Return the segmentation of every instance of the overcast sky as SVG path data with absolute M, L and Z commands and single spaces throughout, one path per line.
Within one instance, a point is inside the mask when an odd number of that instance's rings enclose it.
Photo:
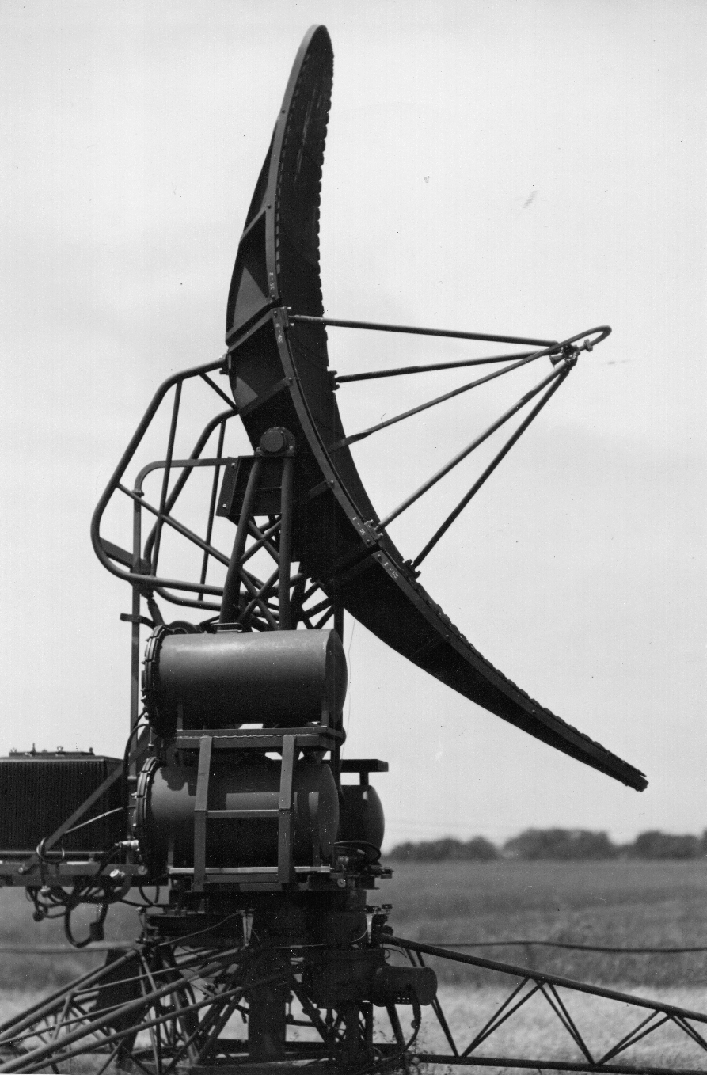
M 349 754 L 386 758 L 392 770 L 377 780 L 388 814 L 388 842 L 446 834 L 503 839 L 529 825 L 603 828 L 619 839 L 647 828 L 697 832 L 707 827 L 705 685 L 707 654 L 705 355 L 707 7 L 703 2 L 503 2 L 294 2 L 33 2 L 0 5 L 3 243 L 0 249 L 2 360 L 0 483 L 0 631 L 2 690 L 0 749 L 66 746 L 121 754 L 128 723 L 128 628 L 117 619 L 129 606 L 129 591 L 97 565 L 87 533 L 92 509 L 155 387 L 168 373 L 222 353 L 227 289 L 240 231 L 299 42 L 312 22 L 326 23 L 334 46 L 334 87 L 322 192 L 322 262 L 328 314 L 559 339 L 599 323 L 613 326 L 611 338 L 582 360 L 561 392 L 425 564 L 421 581 L 480 651 L 542 703 L 646 772 L 650 789 L 639 795 L 536 742 L 444 688 L 347 621 Z M 472 438 L 503 402 L 480 393 L 368 442 L 355 457 L 381 514 Z M 483 349 L 331 331 L 332 366 L 340 371 L 487 353 Z M 461 382 L 458 374 L 340 391 L 346 429 L 351 431 Z M 478 471 L 471 465 L 391 532 L 406 556 L 413 556 Z M 107 535 L 127 546 L 130 533 Z

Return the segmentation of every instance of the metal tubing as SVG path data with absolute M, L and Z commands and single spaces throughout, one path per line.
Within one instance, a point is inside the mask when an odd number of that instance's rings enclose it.
M 599 1059 L 595 1062 L 598 1066 L 610 1060 L 646 1037 L 660 1027 L 673 1020 L 678 1026 L 678 1020 L 674 1020 L 669 1016 L 664 1014 L 660 1019 L 655 1018 L 661 1013 L 654 1011 L 643 1020 L 631 1031 Z
M 199 375 L 203 381 L 225 402 L 231 406 L 235 413 L 236 410 L 235 403 L 231 400 L 225 392 L 217 386 L 205 372 Z
M 106 555 L 102 547 L 100 532 L 100 525 L 107 505 L 115 491 L 165 396 L 172 386 L 180 382 L 220 368 L 224 364 L 225 355 L 214 361 L 175 374 L 168 378 L 159 386 L 100 498 L 92 517 L 90 531 L 93 548 L 99 560 L 107 570 L 121 578 L 130 578 L 128 574 L 119 570 Z
M 557 990 L 552 984 L 548 983 L 546 993 L 543 988 L 543 993 L 565 1028 L 581 1050 L 587 1060 L 592 1064 L 596 1063 L 577 1026 Z M 617 1048 L 616 1052 L 621 1051 Z M 608 1053 L 606 1059 L 609 1059 Z
M 607 1064 L 591 1065 L 587 1062 L 565 1061 L 552 1061 L 543 1059 L 529 1060 L 524 1058 L 506 1057 L 457 1057 L 450 1055 L 431 1053 L 414 1053 L 415 1058 L 421 1063 L 436 1065 L 449 1065 L 491 1067 L 506 1069 L 513 1068 L 541 1071 L 545 1069 L 561 1072 L 567 1071 L 576 1072 L 605 1072 L 609 1075 L 661 1075 L 701 1075 L 700 1069 L 665 1068 L 645 1065 L 641 1063 L 640 1068 L 635 1065 Z
M 198 1037 L 208 1030 L 208 1037 L 205 1043 L 199 1048 L 195 1050 L 194 1058 L 197 1062 L 203 1060 L 212 1047 L 236 1009 L 238 998 L 232 998 L 221 1005 L 221 1012 L 217 1006 L 217 1001 L 221 999 L 218 995 L 212 1008 L 204 1019 L 192 1033 L 183 1045 L 181 1050 L 175 1055 L 169 1068 L 165 1075 L 174 1070 L 179 1060 L 187 1051 L 191 1050 Z
M 373 322 L 344 320 L 297 314 L 288 312 L 288 321 L 295 323 L 318 324 L 328 326 L 370 330 L 482 341 L 524 345 L 537 345 L 543 347 L 555 347 L 558 341 L 551 340 L 478 333 L 377 323 Z
M 254 501 L 262 461 L 260 456 L 255 456 L 248 479 L 236 532 L 233 549 L 223 590 L 221 613 L 219 617 L 219 623 L 229 623 L 237 619 L 241 579 L 241 560 L 244 551 L 252 505 Z
M 212 737 L 208 735 L 203 735 L 200 740 L 198 763 L 198 770 L 194 811 L 194 876 L 193 883 L 195 891 L 202 891 L 206 873 L 206 830 L 208 814 L 208 796 L 212 749 Z
M 80 991 L 85 992 L 88 985 L 102 977 L 107 968 L 106 964 L 88 972 L 73 981 L 68 987 L 63 987 L 44 1000 L 38 1002 L 34 1005 L 4 1023 L 0 1027 L 0 1043 L 12 1040 L 7 1031 L 12 1031 L 14 1036 L 38 1020 L 55 1011 L 56 1005 L 67 992 L 75 993 Z M 112 970 L 128 962 L 134 958 L 134 951 L 130 950 L 109 965 Z
M 56 1011 L 56 1006 L 63 996 L 83 997 L 92 995 L 100 985 L 100 980 L 107 971 L 111 972 L 134 959 L 136 949 L 132 949 L 118 959 L 86 973 L 68 986 L 58 990 L 47 999 L 39 1002 L 0 1026 L 0 1043 L 16 1040 L 18 1031 L 24 1030 L 40 1019 L 47 1017 Z M 198 968 L 204 954 L 197 954 L 179 963 L 180 972 L 191 967 Z M 243 953 L 243 948 L 239 947 L 227 950 L 221 954 L 221 961 Z M 138 980 L 140 976 L 132 976 L 126 979 L 121 979 L 111 984 L 121 984 Z M 98 1014 L 115 1011 L 121 1005 L 114 1005 L 100 1010 Z M 167 973 L 172 967 L 153 972 L 154 976 Z M 219 961 L 215 961 L 214 966 L 218 967 Z M 12 1037 L 7 1031 L 13 1030 Z M 92 987 L 91 982 L 97 983 Z
M 208 422 L 196 442 L 189 458 L 188 463 L 200 460 L 200 456 L 213 431 L 220 423 L 224 423 L 237 414 L 234 410 L 229 412 L 221 412 Z M 176 480 L 165 506 L 166 513 L 170 512 L 191 474 L 192 467 L 184 470 Z M 154 526 L 145 543 L 144 557 L 149 561 L 151 556 L 151 551 L 155 536 L 155 528 Z
M 244 623 L 248 617 L 255 609 L 257 605 L 262 612 L 269 611 L 267 604 L 267 595 L 269 591 L 273 590 L 276 582 L 278 582 L 280 575 L 279 569 L 276 569 L 266 581 L 262 583 L 255 594 L 246 606 L 242 614 L 239 616 L 239 620 Z
M 335 614 L 335 607 L 332 605 L 324 614 L 314 625 L 314 629 L 321 629 Z
M 334 601 L 334 630 L 336 630 L 342 642 L 344 641 L 344 608 L 338 601 Z
M 504 424 L 528 402 L 561 374 L 557 369 L 522 397 L 520 401 L 507 411 L 464 449 L 405 500 L 379 524 L 382 528 L 386 526 L 415 502 L 498 429 Z
M 307 615 L 310 617 L 317 614 L 325 609 L 330 610 L 335 602 L 328 596 L 312 607 L 306 610 Z
M 161 520 L 175 530 L 182 536 L 225 565 L 229 563 L 229 558 L 214 547 L 209 545 L 194 532 L 168 515 L 163 515 Z M 121 484 L 117 488 L 130 498 L 136 501 L 139 507 L 156 516 L 160 516 L 159 510 L 142 499 L 143 495 L 141 489 L 131 490 Z M 142 576 L 145 580 L 149 581 L 150 585 L 154 586 L 155 576 Z
M 62 944 L 47 944 L 41 945 L 19 944 L 0 945 L 0 954 L 23 954 L 35 956 L 52 956 L 62 954 L 66 955 L 68 951 L 66 943 Z M 71 950 L 71 956 L 78 955 L 91 955 L 101 951 L 125 950 L 136 951 L 138 947 L 138 941 L 126 941 L 122 942 L 105 942 L 93 943 L 90 948 Z
M 279 538 L 279 575 L 278 586 L 279 608 L 279 630 L 288 630 L 292 628 L 291 615 L 290 593 L 291 579 L 291 555 L 294 461 L 293 455 L 286 455 L 282 461 L 281 512 Z
M 182 607 L 187 607 L 194 608 L 200 611 L 209 611 L 218 612 L 221 606 L 220 601 L 218 604 L 196 599 L 182 598 L 168 592 L 168 589 L 161 586 L 156 586 L 153 592 L 167 602 Z M 217 596 L 221 596 L 221 590 L 217 590 Z
M 707 946 L 683 947 L 626 947 L 585 945 L 543 940 L 522 940 L 510 939 L 504 940 L 481 942 L 466 942 L 462 941 L 438 942 L 437 946 L 453 950 L 463 948 L 524 947 L 544 947 L 600 953 L 627 954 L 671 954 L 702 953 L 707 952 Z
M 520 353 L 472 359 L 411 366 L 373 371 L 357 374 L 335 375 L 335 383 L 339 384 L 417 374 L 426 372 L 499 363 L 529 357 L 535 352 L 529 352 Z
M 393 936 L 386 939 L 386 944 L 448 959 L 452 961 L 471 965 L 508 974 L 515 977 L 529 979 L 539 983 L 546 982 L 605 998 L 631 1004 L 635 1006 L 689 1018 L 707 1024 L 707 1014 L 693 1011 L 659 1001 L 653 1001 L 611 989 L 580 982 L 566 977 L 539 971 L 529 972 L 529 968 L 486 959 L 481 957 L 452 952 L 445 949 L 415 941 L 406 940 Z
M 159 515 L 157 520 L 155 538 L 153 549 L 152 562 L 153 574 L 157 575 L 157 568 L 162 529 L 162 521 L 165 511 L 165 507 L 169 484 L 172 461 L 174 453 L 174 443 L 176 435 L 181 397 L 182 382 L 178 382 L 175 387 L 175 393 L 163 474 L 160 498 Z
M 522 359 L 509 365 L 503 369 L 492 373 L 468 383 L 389 419 L 383 421 L 360 432 L 341 439 L 333 446 L 332 450 L 336 450 L 366 438 L 374 433 L 433 407 L 439 404 L 464 393 L 480 385 L 488 382 L 529 363 L 538 358 L 548 354 L 547 350 L 532 353 L 530 357 Z
M 131 582 L 131 623 L 130 668 L 131 681 L 130 694 L 130 729 L 131 735 L 139 723 L 142 705 L 141 690 L 141 673 L 142 667 L 140 637 L 140 623 L 142 591 L 138 582 Z M 133 505 L 133 551 L 131 569 L 132 574 L 139 575 L 141 566 L 140 552 L 142 541 L 142 527 L 141 504 L 136 500 Z
M 297 736 L 289 734 L 283 737 L 278 808 L 278 881 L 283 884 L 289 884 L 293 879 L 293 782 L 294 768 L 297 757 Z
M 100 985 L 99 988 L 90 991 L 87 996 L 81 995 L 81 1003 L 76 997 L 68 993 L 65 999 L 60 1014 L 55 1017 L 55 1025 L 59 1024 L 64 1030 L 84 1022 L 86 1015 L 84 1006 L 92 1000 L 96 1001 L 100 993 Z M 95 1018 L 105 1016 L 118 1010 L 124 1002 L 119 1002 L 100 1008 L 91 1008 L 91 1015 Z M 17 1046 L 25 1042 L 37 1037 L 36 1029 L 32 1029 L 23 1034 L 11 1039 L 13 1045 Z M 123 979 L 122 982 L 140 982 L 139 975 L 129 979 Z M 72 1009 L 79 1014 L 68 1017 Z
M 125 1015 L 153 1005 L 154 1001 L 188 984 L 188 979 L 168 985 L 121 1006 L 105 1018 L 95 1019 L 88 1026 L 72 1031 L 64 1040 L 68 1046 L 94 1032 L 102 1029 Z M 0 1065 L 0 1072 L 24 1071 L 26 1065 L 32 1065 L 26 1070 L 36 1070 L 35 1066 L 58 1051 L 56 1039 L 48 1044 L 11 1061 Z M 175 1014 L 171 1012 L 154 1019 L 143 1021 L 127 1029 L 104 1035 L 100 1044 L 111 1044 L 134 1033 L 136 1029 L 147 1029 L 161 1025 L 175 1019 Z M 213 1003 L 213 998 L 209 996 L 205 999 L 186 1006 L 180 1009 L 180 1014 L 195 1011 Z M 62 1050 L 57 1058 L 62 1061 L 89 1051 L 81 1045 L 78 1049 Z M 239 986 L 221 994 L 219 999 L 224 1000 L 246 991 L 244 986 Z M 256 984 L 261 985 L 268 981 L 279 980 L 280 976 L 272 976 Z
M 259 595 L 263 587 L 263 583 L 258 580 L 257 588 L 252 580 L 255 576 L 252 576 L 241 568 L 240 573 L 240 578 L 251 598 L 255 599 L 267 624 L 271 630 L 277 630 L 277 621 L 271 612 L 267 604 L 261 601 Z M 254 609 L 251 613 L 251 617 L 253 617 Z
M 411 563 L 412 569 L 417 568 L 484 484 L 554 394 L 559 388 L 569 374 L 569 369 L 561 373 L 536 405 L 532 409 L 517 429 L 483 472 L 468 492 L 459 502 L 430 539 L 415 559 Z
M 218 490 L 218 482 L 220 474 L 220 465 L 216 464 L 214 468 L 205 539 L 206 545 L 211 545 L 213 528 Z M 222 456 L 225 436 L 226 423 L 224 419 L 220 424 L 216 453 L 218 459 Z M 202 567 L 199 580 L 201 584 L 205 584 L 207 574 L 209 553 L 204 549 L 202 560 Z M 197 601 L 203 602 L 203 594 L 199 594 Z
M 492 1015 L 462 1053 L 462 1057 L 468 1056 L 493 1033 L 513 1016 L 519 1009 L 538 993 L 542 991 L 542 985 L 536 982 L 522 997 L 522 992 L 529 980 L 525 978 L 512 992 Z M 520 998 L 514 1003 L 519 996 Z
M 134 729 L 139 721 L 141 709 L 141 658 L 140 635 L 141 592 L 139 583 L 131 582 L 131 642 L 130 665 L 131 684 L 130 703 L 130 728 Z M 133 544 L 132 573 L 136 575 L 140 573 L 141 522 L 141 504 L 136 500 L 133 506 Z
M 249 524 L 250 535 L 256 538 L 254 542 L 243 555 L 241 563 L 245 563 L 249 559 L 262 547 L 277 561 L 278 557 L 271 543 L 271 539 L 277 532 L 281 525 L 281 519 L 279 519 L 270 526 L 262 530 L 251 520 Z

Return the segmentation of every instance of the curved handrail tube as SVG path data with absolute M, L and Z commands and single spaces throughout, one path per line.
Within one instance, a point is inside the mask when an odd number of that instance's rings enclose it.
M 103 492 L 93 513 L 90 529 L 92 545 L 99 562 L 111 573 L 117 577 L 129 582 L 146 582 L 149 577 L 132 571 L 127 572 L 117 567 L 104 551 L 100 531 L 101 521 L 107 506 L 117 489 L 124 474 L 164 398 L 172 387 L 193 377 L 221 368 L 224 363 L 224 355 L 218 359 L 171 375 L 158 387 L 139 424 Z M 176 589 L 185 589 L 214 594 L 221 592 L 213 587 L 202 587 L 198 584 L 185 584 L 177 580 L 159 580 L 160 584 L 169 586 Z
M 235 407 L 229 411 L 222 411 L 208 422 L 197 440 L 190 454 L 189 459 L 198 459 L 211 435 L 221 422 L 237 416 Z M 165 503 L 165 512 L 169 514 L 187 482 L 192 468 L 184 469 L 176 481 Z M 156 534 L 156 526 L 153 526 L 145 541 L 143 552 L 143 557 L 149 561 Z

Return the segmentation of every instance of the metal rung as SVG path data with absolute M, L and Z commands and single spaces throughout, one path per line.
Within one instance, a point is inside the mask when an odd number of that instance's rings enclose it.
M 270 877 L 277 875 L 279 867 L 243 867 L 239 868 L 207 868 L 205 872 L 207 877 L 211 875 L 227 875 L 234 878 L 239 876 L 250 877 L 257 875 L 266 875 Z M 305 866 L 301 867 L 294 867 L 294 872 L 301 875 L 314 874 L 329 874 L 333 871 L 331 866 Z M 192 867 L 170 867 L 167 872 L 171 876 L 192 876 L 194 872 Z
M 204 730 L 178 734 L 174 741 L 176 747 L 183 749 L 198 749 L 202 738 L 208 734 L 212 739 L 212 744 L 215 749 L 268 749 L 277 750 L 282 748 L 283 736 L 291 734 L 297 735 L 298 747 L 324 747 L 330 750 L 332 741 L 343 741 L 344 733 L 335 729 L 308 727 L 303 729 L 299 728 L 241 733 L 236 732 L 224 734 L 218 731 Z
M 241 819 L 278 819 L 280 812 L 278 808 L 264 809 L 240 809 L 208 810 L 206 816 L 209 819 L 226 819 L 230 820 Z
M 376 759 L 341 759 L 340 766 L 341 773 L 350 773 L 363 774 L 373 772 L 384 773 L 389 771 L 389 763 Z

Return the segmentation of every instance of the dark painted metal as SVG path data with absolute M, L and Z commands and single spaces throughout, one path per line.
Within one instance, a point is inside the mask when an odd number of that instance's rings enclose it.
M 624 1002 L 648 1009 L 653 1009 L 672 1014 L 679 1014 L 693 1018 L 697 1021 L 707 1024 L 707 1013 L 694 1011 L 664 1002 L 640 997 L 614 989 L 585 983 L 559 975 L 533 970 L 531 974 L 527 967 L 483 958 L 479 956 L 467 955 L 437 946 L 390 936 L 386 943 L 408 950 L 447 959 L 458 963 L 471 965 L 508 974 L 521 979 L 531 979 L 538 982 L 545 982 L 613 1000 Z
M 123 476 L 163 400 L 172 387 L 189 379 L 222 368 L 224 364 L 225 355 L 216 360 L 175 374 L 165 380 L 157 390 L 98 502 L 91 521 L 91 538 L 94 550 L 100 562 L 111 573 L 128 581 L 143 581 L 134 573 L 121 572 L 115 565 L 105 551 L 100 531 L 101 522 L 107 506 L 118 487 Z
M 196 891 L 203 891 L 206 869 L 206 830 L 209 780 L 211 767 L 212 739 L 210 735 L 204 735 L 200 740 L 198 760 L 198 765 L 193 822 L 194 837 L 193 842 L 194 853 L 193 866 L 193 883 Z M 175 837 L 175 827 L 172 821 L 169 827 L 169 837 L 172 841 Z
M 229 419 L 235 417 L 236 412 L 232 407 L 230 411 L 221 412 L 208 422 L 197 440 L 191 453 L 186 462 L 181 465 L 185 467 L 175 481 L 165 505 L 165 513 L 169 514 L 173 509 L 191 474 L 192 464 L 201 458 L 201 454 L 214 430 L 221 425 L 225 434 L 225 425 Z M 145 558 L 150 560 L 152 547 L 156 536 L 156 527 L 155 525 L 146 539 L 145 548 Z M 216 453 L 216 459 L 220 460 L 223 444 L 219 433 L 219 447 Z
M 467 1066 L 490 1066 L 595 1072 L 606 1072 L 623 1075 L 639 1071 L 665 1075 L 676 1070 L 668 1067 L 647 1066 L 643 1063 L 617 1064 L 615 1058 L 670 1023 L 707 1054 L 707 1041 L 693 1024 L 707 1024 L 707 1014 L 604 987 L 587 984 L 564 977 L 479 957 L 463 955 L 443 948 L 391 936 L 384 942 L 403 949 L 413 961 L 424 965 L 422 953 L 465 964 L 471 964 L 510 978 L 509 992 L 462 1051 L 457 1044 L 438 1002 L 434 1010 L 452 1051 L 449 1055 L 419 1051 L 414 1054 L 420 1062 Z M 535 995 L 544 998 L 571 1040 L 581 1053 L 582 1059 L 552 1060 L 497 1056 L 478 1056 L 475 1051 L 507 1022 Z M 582 1033 L 560 990 L 597 997 L 648 1012 L 628 1033 L 624 1033 L 608 1050 L 602 1044 L 600 1052 L 594 1053 L 587 1039 Z
M 205 537 L 206 546 L 212 546 L 212 538 L 221 468 L 217 463 L 214 468 Z M 225 420 L 220 422 L 216 453 L 217 460 L 222 458 L 226 427 Z M 204 550 L 202 557 L 202 565 L 199 582 L 203 585 L 206 581 L 209 558 L 208 550 Z M 197 596 L 199 601 L 203 603 L 203 592 Z M 183 473 L 189 473 L 186 469 Z
M 233 550 L 230 561 L 223 591 L 221 611 L 219 617 L 219 623 L 231 623 L 237 620 L 239 612 L 239 599 L 242 577 L 242 567 L 241 562 L 245 548 L 254 497 L 256 493 L 259 474 L 262 464 L 261 457 L 256 457 L 251 468 L 235 536 Z
M 543 389 L 559 379 L 560 373 L 553 371 L 494 422 L 461 451 L 457 454 L 383 519 L 379 525 L 385 527 L 416 502 L 437 483 L 516 414 Z
M 512 363 L 501 369 L 467 383 L 395 416 L 380 422 L 358 433 L 347 436 L 338 444 L 334 446 L 332 450 L 337 450 L 341 447 L 358 442 L 377 432 L 467 392 L 483 384 L 487 383 L 524 366 L 538 358 L 547 354 L 547 351 L 541 351 Z
M 523 358 L 528 358 L 533 356 L 536 352 L 530 351 L 505 355 L 463 360 L 402 367 L 364 372 L 365 373 L 343 375 L 335 374 L 335 381 L 337 385 L 348 383 L 410 375 L 427 372 L 502 363 Z
M 183 382 L 179 381 L 175 386 L 173 406 L 163 473 L 159 507 L 159 513 L 157 517 L 156 530 L 152 557 L 153 561 L 151 574 L 156 575 L 158 570 L 159 551 L 161 540 L 162 526 L 169 487 L 176 432 L 178 423 L 182 386 Z
M 320 722 L 339 727 L 347 688 L 347 667 L 343 648 L 336 631 L 294 631 L 257 633 L 226 630 L 203 632 L 159 627 L 150 640 L 146 654 L 143 698 L 148 718 L 161 736 L 174 736 L 180 719 L 182 729 L 234 729 L 245 723 L 285 727 Z
M 291 454 L 283 459 L 281 506 L 281 521 L 279 547 L 278 582 L 279 612 L 279 630 L 289 630 L 294 626 L 292 623 L 290 599 L 291 595 L 292 528 L 294 468 L 295 459 Z
M 503 459 L 559 388 L 569 374 L 569 369 L 565 369 L 550 385 L 539 401 L 531 410 L 527 416 L 485 469 L 480 476 L 447 517 L 412 562 L 412 567 L 416 569 L 424 559 L 444 535 L 453 523 L 495 470 Z
M 296 511 L 294 520 L 302 567 L 335 601 L 391 647 L 464 696 L 561 751 L 639 790 L 647 783 L 641 773 L 531 699 L 476 651 L 417 582 L 414 572 L 381 528 L 348 449 L 331 450 L 345 437 L 329 373 L 319 265 L 319 195 L 332 74 L 331 43 L 323 26 L 310 30 L 296 58 L 266 159 L 258 181 L 237 254 L 227 310 L 227 336 L 231 382 L 235 400 L 254 449 L 266 428 L 282 424 L 292 431 L 297 443 Z M 540 347 L 558 347 L 555 341 L 541 340 Z M 528 338 L 512 337 L 509 342 L 526 344 Z
M 543 347 L 555 347 L 558 341 L 532 338 L 441 329 L 378 323 L 365 321 L 343 320 L 299 314 L 296 307 L 292 307 L 293 312 L 288 311 L 291 321 L 307 324 L 398 333 L 461 339 L 472 341 L 494 342 L 523 345 L 535 345 Z
M 500 1068 L 504 1070 L 515 1069 L 541 1071 L 545 1069 L 554 1071 L 589 1072 L 604 1072 L 608 1075 L 705 1075 L 706 1068 L 690 1068 L 660 1067 L 641 1063 L 640 1067 L 630 1064 L 602 1064 L 598 1066 L 585 1061 L 531 1059 L 514 1057 L 482 1057 L 478 1056 L 462 1057 L 438 1053 L 421 1052 L 413 1054 L 421 1064 Z

